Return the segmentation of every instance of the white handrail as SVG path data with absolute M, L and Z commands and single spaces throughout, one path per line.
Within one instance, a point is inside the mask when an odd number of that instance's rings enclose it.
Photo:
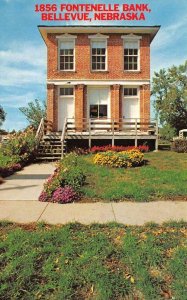
M 65 117 L 63 128 L 62 130 L 61 141 L 61 147 L 62 147 L 61 152 L 61 156 L 63 159 L 64 153 L 64 141 L 66 132 L 67 120 Z
M 35 137 L 38 138 L 40 132 L 44 124 L 44 118 L 42 118 L 39 125 L 37 130 L 36 135 Z

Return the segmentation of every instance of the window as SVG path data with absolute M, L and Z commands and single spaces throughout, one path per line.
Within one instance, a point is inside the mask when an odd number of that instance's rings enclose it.
M 124 96 L 137 96 L 138 94 L 137 88 L 124 88 Z
M 90 118 L 106 118 L 107 116 L 107 105 L 101 105 L 97 104 L 99 105 L 90 105 Z
M 70 41 L 71 40 L 67 41 L 65 40 L 60 42 L 60 54 L 59 52 L 60 58 L 60 70 L 67 71 L 74 70 L 74 40 Z
M 73 87 L 62 87 L 64 88 L 60 88 L 60 96 L 73 96 L 74 95 L 74 91 Z
M 106 70 L 106 41 L 93 41 L 91 42 L 91 46 L 92 66 L 92 70 L 98 71 L 102 71 Z
M 139 41 L 129 41 L 131 42 L 125 41 L 124 44 L 124 70 L 129 71 L 134 71 L 139 69 Z

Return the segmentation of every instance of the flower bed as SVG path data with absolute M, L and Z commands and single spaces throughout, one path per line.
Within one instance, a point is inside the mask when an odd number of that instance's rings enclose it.
M 33 130 L 34 129 L 28 128 L 27 130 L 9 135 L 8 138 L 9 138 L 6 143 L 0 145 L 0 176 L 5 177 L 10 175 L 17 171 L 21 170 L 25 164 L 32 160 L 34 158 L 35 154 L 36 145 L 35 134 Z
M 105 152 L 110 151 L 119 152 L 133 150 L 138 150 L 143 153 L 145 152 L 149 152 L 149 146 L 145 145 L 141 145 L 137 147 L 133 146 L 116 146 L 108 145 L 106 146 L 96 146 L 92 147 L 89 151 L 91 153 Z
M 74 201 L 79 198 L 80 193 L 80 189 L 83 185 L 85 181 L 85 176 L 80 166 L 78 165 L 77 156 L 75 153 L 71 153 L 68 155 L 57 164 L 57 168 L 54 173 L 54 174 L 50 176 L 47 180 L 44 185 L 44 189 L 39 197 L 39 201 L 46 202 L 68 203 Z
M 144 155 L 140 151 L 136 149 L 132 149 L 132 150 L 123 151 L 119 152 L 110 151 L 102 152 L 98 153 L 95 155 L 93 160 L 95 164 L 101 165 L 103 166 L 104 165 L 117 168 L 121 168 L 134 167 L 142 165 L 144 161 Z

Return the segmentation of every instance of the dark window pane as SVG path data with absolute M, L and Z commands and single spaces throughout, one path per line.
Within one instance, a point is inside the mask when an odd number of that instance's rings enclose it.
M 92 54 L 95 55 L 96 53 L 96 49 L 94 48 L 92 48 Z
M 137 64 L 134 64 L 134 70 L 137 70 L 138 68 Z
M 128 88 L 124 88 L 124 95 L 128 95 Z
M 90 117 L 93 118 L 97 118 L 98 116 L 98 105 L 90 105 Z
M 107 117 L 107 105 L 99 105 L 99 116 L 100 118 L 105 117 Z
M 127 70 L 128 70 L 128 63 L 125 63 L 124 65 L 124 69 Z
M 133 49 L 129 49 L 129 55 L 133 55 Z
M 96 70 L 96 63 L 92 63 L 92 69 L 95 70 Z
M 102 70 L 105 70 L 105 63 L 102 63 Z
M 138 49 L 134 49 L 134 55 L 138 55 Z
M 128 55 L 128 49 L 124 49 L 124 54 L 127 55 Z
M 129 70 L 130 70 L 134 69 L 132 68 L 132 64 L 129 63 Z
M 104 63 L 105 63 L 105 57 L 102 57 L 101 61 Z
M 139 58 L 135 57 L 134 58 L 134 62 L 137 63 L 137 59 Z
M 101 54 L 104 55 L 105 55 L 106 49 L 104 48 L 101 49 Z
M 92 56 L 92 62 L 96 62 L 96 57 L 94 56 Z
M 137 88 L 133 88 L 133 94 L 134 96 L 137 95 Z

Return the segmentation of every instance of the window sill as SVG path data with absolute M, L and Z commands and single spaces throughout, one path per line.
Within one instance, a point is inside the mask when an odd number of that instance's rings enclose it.
M 107 70 L 92 70 L 89 72 L 94 73 L 109 73 L 109 71 Z
M 125 70 L 122 72 L 127 73 L 141 73 L 141 70 Z
M 58 72 L 67 73 L 76 73 L 76 70 L 58 70 Z

